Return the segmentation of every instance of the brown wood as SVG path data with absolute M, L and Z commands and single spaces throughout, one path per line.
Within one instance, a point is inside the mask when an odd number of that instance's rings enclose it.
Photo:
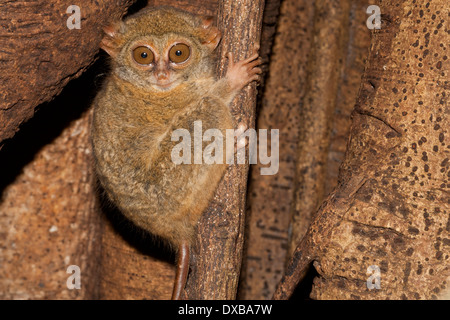
M 259 54 L 262 61 L 260 67 L 263 71 L 262 76 L 259 83 L 258 89 L 257 110 L 257 115 L 261 107 L 261 100 L 265 85 L 265 81 L 268 76 L 270 59 L 274 42 L 275 36 L 277 32 L 278 20 L 281 3 L 281 0 L 266 0 L 264 6 L 263 18 L 261 30 L 261 35 L 260 46 Z
M 246 254 L 244 262 L 239 298 L 246 299 L 270 299 L 284 271 L 288 240 L 288 231 L 291 218 L 291 205 L 293 197 L 295 162 L 299 130 L 302 125 L 299 117 L 302 98 L 305 93 L 305 83 L 313 24 L 314 8 L 310 1 L 286 0 L 282 2 L 276 36 L 270 61 L 268 78 L 265 85 L 257 122 L 257 129 L 279 129 L 279 170 L 277 174 L 265 176 L 260 174 L 261 164 L 252 165 L 248 195 L 248 230 L 246 234 Z
M 34 155 L 31 162 L 25 165 L 17 176 L 10 176 L 11 171 L 20 170 L 17 164 L 21 165 L 22 159 L 15 158 L 13 152 L 18 149 L 5 148 L 1 155 L 1 177 L 13 178 L 6 187 L 2 179 L 0 209 L 0 236 L 1 240 L 0 299 L 98 299 L 99 266 L 101 243 L 101 233 L 100 216 L 96 214 L 97 200 L 95 193 L 94 175 L 91 166 L 92 157 L 89 146 L 89 124 L 91 116 L 90 112 L 70 124 L 55 140 L 47 144 Z M 81 289 L 68 289 L 66 282 L 70 275 L 66 271 L 70 265 L 79 266 L 81 274 Z M 40 137 L 45 137 L 47 129 L 38 127 L 40 134 L 35 138 L 27 136 L 32 142 L 38 143 Z M 20 138 L 20 147 L 32 150 L 36 147 Z M 9 162 L 4 156 L 14 159 L 14 163 Z M 26 151 L 22 155 L 31 156 Z
M 350 6 L 350 1 L 316 0 L 314 4 L 314 26 L 310 59 L 308 63 L 306 91 L 303 101 L 299 120 L 301 124 L 298 139 L 295 179 L 291 234 L 289 242 L 288 256 L 290 256 L 306 232 L 312 217 L 323 200 L 326 182 L 326 167 L 330 142 L 330 135 L 339 84 L 339 78 L 346 45 L 346 34 L 348 30 L 348 25 Z
M 392 0 L 382 2 L 382 30 L 374 32 L 368 61 L 355 109 L 347 153 L 341 169 L 339 186 L 324 202 L 301 245 L 297 248 L 287 273 L 275 293 L 275 298 L 287 298 L 295 287 L 308 261 L 315 260 L 314 265 L 320 276 L 315 279 L 312 295 L 313 299 L 429 299 L 448 298 L 450 273 L 450 247 L 446 244 L 450 234 L 448 175 L 450 164 L 448 160 L 448 128 L 449 66 L 447 45 L 450 36 L 445 27 L 448 11 L 442 10 L 448 3 L 444 0 L 431 2 L 401 1 Z M 366 270 L 371 266 L 378 266 L 380 270 L 380 289 L 368 289 L 367 282 L 370 275 Z
M 369 16 L 365 13 L 368 6 L 367 0 L 351 1 L 349 24 L 344 42 L 347 43 L 343 60 L 339 74 L 338 89 L 335 110 L 332 116 L 332 126 L 330 134 L 330 139 L 326 171 L 326 177 L 324 180 L 324 196 L 328 196 L 338 184 L 338 178 L 339 168 L 344 158 L 351 126 L 351 114 L 355 105 L 363 73 L 369 50 L 371 37 L 370 32 L 366 25 L 366 21 Z
M 171 260 L 169 250 L 165 251 L 142 230 L 138 230 L 130 222 L 124 221 L 119 212 L 114 212 L 113 217 L 109 216 L 103 219 L 104 227 L 102 237 L 101 277 L 99 287 L 100 299 L 109 300 L 121 299 L 130 300 L 167 300 L 171 298 L 175 274 L 175 269 Z
M 147 6 L 155 7 L 158 6 L 169 6 L 174 7 L 191 12 L 196 14 L 216 17 L 218 6 L 219 0 L 147 0 Z
M 212 203 L 198 224 L 198 234 L 196 242 L 192 250 L 191 269 L 185 292 L 185 298 L 192 299 L 234 299 L 236 296 L 241 264 L 243 241 L 245 198 L 247 182 L 248 165 L 232 165 L 221 182 Z M 223 33 L 220 49 L 220 62 L 218 68 L 218 74 L 223 77 L 226 71 L 227 60 L 226 56 L 228 52 L 232 52 L 236 60 L 241 60 L 253 54 L 255 46 L 259 42 L 264 4 L 264 1 L 252 1 L 248 0 L 240 1 L 225 0 L 219 2 L 218 15 L 218 27 Z M 255 118 L 256 90 L 256 84 L 252 83 L 233 101 L 232 110 L 237 122 L 244 122 L 249 127 L 254 127 Z
M 127 0 L 113 1 L 109 0 L 85 1 L 58 0 L 52 1 L 16 1 L 0 0 L 1 21 L 0 40 L 0 150 L 5 139 L 12 138 L 22 124 L 33 116 L 36 107 L 40 104 L 51 99 L 60 92 L 69 81 L 81 75 L 93 61 L 95 55 L 98 51 L 98 44 L 102 37 L 101 28 L 124 14 L 131 1 Z M 66 13 L 67 8 L 73 4 L 79 5 L 81 12 L 81 29 L 67 29 L 66 22 L 71 14 Z

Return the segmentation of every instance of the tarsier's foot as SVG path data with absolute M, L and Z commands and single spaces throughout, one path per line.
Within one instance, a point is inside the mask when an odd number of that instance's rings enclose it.
M 244 123 L 240 123 L 236 131 L 237 142 L 236 147 L 236 151 L 237 151 L 246 147 L 247 145 L 247 140 L 244 134 L 245 130 L 246 132 L 247 127 Z
M 235 63 L 234 60 L 233 54 L 229 51 L 228 56 L 229 63 L 226 75 L 226 77 L 232 90 L 238 91 L 248 84 L 253 81 L 258 81 L 262 72 L 261 68 L 258 67 L 262 62 L 257 52 L 248 58 Z M 258 50 L 259 46 L 255 48 Z

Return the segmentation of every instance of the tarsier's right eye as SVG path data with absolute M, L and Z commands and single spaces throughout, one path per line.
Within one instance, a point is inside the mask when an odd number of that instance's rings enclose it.
M 147 65 L 153 62 L 154 60 L 154 56 L 151 50 L 147 47 L 143 46 L 139 46 L 133 50 L 133 57 L 135 61 L 139 64 L 143 65 Z

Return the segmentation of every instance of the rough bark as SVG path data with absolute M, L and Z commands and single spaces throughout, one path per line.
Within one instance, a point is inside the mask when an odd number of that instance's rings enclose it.
M 6 148 L 0 155 L 2 182 L 0 204 L 0 237 L 1 241 L 0 260 L 0 299 L 93 299 L 98 297 L 98 282 L 101 241 L 100 237 L 101 225 L 96 209 L 97 203 L 94 187 L 94 177 L 91 167 L 92 159 L 89 144 L 89 125 L 91 113 L 85 113 L 81 118 L 73 122 L 53 141 L 34 154 L 36 145 L 46 138 L 49 124 L 44 121 L 44 126 L 34 124 L 33 129 L 38 129 L 40 134 L 28 131 L 28 135 L 17 140 L 20 145 Z M 80 267 L 81 275 L 81 289 L 68 289 L 66 282 L 70 275 L 66 271 L 69 265 L 76 265 Z M 26 157 L 32 157 L 32 161 L 22 167 L 22 163 Z M 46 113 L 47 119 L 63 120 Z
M 340 73 L 346 45 L 346 34 L 348 30 L 348 23 L 350 7 L 350 1 L 316 0 L 314 4 L 314 27 L 310 59 L 308 65 L 306 91 L 300 112 L 300 121 L 301 125 L 298 140 L 296 163 L 294 198 L 292 205 L 292 224 L 289 242 L 288 256 L 291 256 L 298 243 L 305 234 L 313 215 L 317 210 L 324 196 L 326 181 L 326 170 L 330 140 L 330 133 L 336 102 Z
M 173 263 L 167 260 L 159 249 L 151 239 L 147 239 L 143 231 L 137 232 L 136 228 L 123 221 L 118 223 L 116 219 L 111 219 L 117 223 L 112 224 L 110 219 L 103 219 L 104 227 L 102 237 L 102 270 L 100 284 L 100 299 L 123 299 L 134 300 L 138 299 L 155 300 L 167 300 L 171 298 L 173 284 L 175 273 Z M 121 226 L 125 226 L 121 231 L 116 230 Z
M 205 15 L 216 17 L 218 6 L 219 0 L 148 0 L 148 6 L 167 6 L 176 7 L 196 14 Z
M 428 2 L 390 0 L 379 3 L 383 17 L 381 30 L 374 32 L 368 61 L 353 117 L 349 146 L 341 169 L 339 186 L 325 201 L 312 223 L 305 238 L 296 250 L 286 274 L 275 293 L 275 298 L 287 298 L 292 292 L 304 269 L 312 260 L 320 276 L 315 281 L 312 297 L 316 299 L 425 299 L 448 298 L 450 277 L 450 250 L 449 157 L 448 122 L 450 85 L 449 78 L 448 44 L 450 37 L 448 26 L 448 4 L 445 0 Z M 369 289 L 366 282 L 373 273 L 367 271 L 372 265 L 380 268 L 381 289 Z
M 286 0 L 282 2 L 276 36 L 270 61 L 269 72 L 264 91 L 257 121 L 257 129 L 279 129 L 279 170 L 277 174 L 265 176 L 260 174 L 261 164 L 252 165 L 248 196 L 248 228 L 246 242 L 246 253 L 239 297 L 245 299 L 270 299 L 283 273 L 288 241 L 288 228 L 290 221 L 290 202 L 292 204 L 296 153 L 299 129 L 301 125 L 299 118 L 301 100 L 304 95 L 307 64 L 309 55 L 313 21 L 313 8 L 308 1 Z
M 185 297 L 191 299 L 235 299 L 241 266 L 245 214 L 245 199 L 247 183 L 248 165 L 231 165 L 228 170 L 218 188 L 210 206 L 205 212 L 198 225 L 198 234 L 193 250 L 194 255 L 191 261 L 191 272 L 189 276 L 185 293 Z M 226 54 L 232 52 L 236 60 L 245 58 L 254 52 L 255 45 L 259 44 L 264 4 L 263 0 L 255 1 L 246 0 L 240 1 L 225 0 L 219 2 L 218 13 L 218 25 L 223 34 L 220 50 L 220 62 L 218 66 L 218 76 L 225 76 L 227 61 Z M 232 110 L 237 122 L 244 122 L 248 128 L 254 128 L 256 97 L 256 84 L 252 83 L 235 99 L 232 105 Z
M 81 29 L 75 29 L 69 30 L 65 23 L 71 14 L 66 13 L 67 8 L 74 3 L 70 0 L 44 1 L 12 1 L 0 0 L 0 7 L 1 15 L 0 44 L 0 150 L 5 139 L 12 138 L 22 124 L 33 116 L 36 106 L 51 99 L 60 92 L 69 81 L 81 75 L 93 61 L 102 35 L 101 28 L 113 20 L 117 19 L 125 13 L 127 7 L 131 4 L 131 0 L 112 1 L 108 0 L 90 1 L 76 1 L 81 11 Z
M 357 1 L 351 1 L 350 15 L 348 28 L 348 32 L 345 37 L 345 42 L 347 43 L 346 50 L 340 73 L 335 111 L 333 115 L 332 126 L 330 136 L 330 146 L 328 152 L 328 156 L 324 189 L 324 195 L 328 196 L 338 184 L 338 178 L 339 168 L 344 158 L 351 126 L 351 113 L 354 108 L 364 68 L 364 64 L 367 58 L 370 45 L 370 31 L 365 24 L 368 17 L 366 11 L 368 4 L 366 0 L 359 0 Z
M 261 32 L 261 38 L 260 42 L 261 46 L 259 52 L 262 62 L 260 66 L 263 72 L 259 84 L 258 88 L 257 111 L 258 116 L 261 106 L 261 101 L 265 86 L 265 81 L 268 75 L 270 58 L 274 41 L 275 36 L 277 29 L 277 24 L 281 2 L 281 0 L 266 0 L 263 14 L 263 18 Z

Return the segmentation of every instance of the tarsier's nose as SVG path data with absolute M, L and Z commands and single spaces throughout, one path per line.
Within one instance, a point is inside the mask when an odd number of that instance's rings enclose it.
M 156 71 L 156 77 L 158 81 L 165 81 L 169 79 L 169 71 L 164 61 L 159 61 Z
M 169 77 L 168 72 L 167 70 L 158 70 L 157 73 L 157 80 L 160 81 L 168 80 Z

